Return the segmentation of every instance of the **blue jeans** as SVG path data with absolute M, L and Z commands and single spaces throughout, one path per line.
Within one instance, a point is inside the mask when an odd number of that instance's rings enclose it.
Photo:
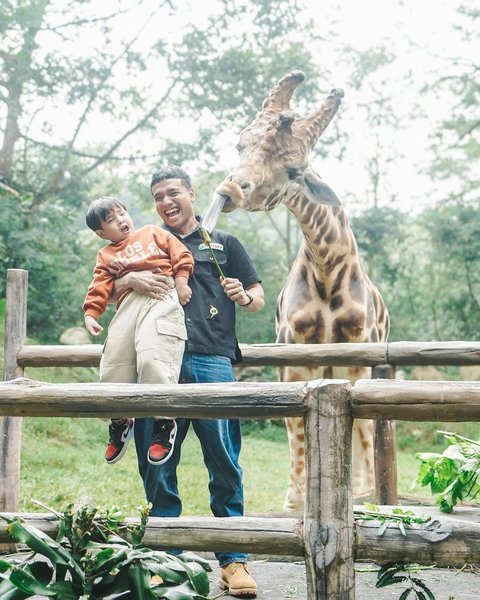
M 173 455 L 167 462 L 156 467 L 147 462 L 147 453 L 152 436 L 154 418 L 136 419 L 135 426 L 135 440 L 139 470 L 142 478 L 147 499 L 153 506 L 151 515 L 162 517 L 179 517 L 182 511 L 182 503 L 178 493 L 177 470 L 181 453 L 181 446 L 191 423 L 201 445 L 204 461 L 209 474 L 210 509 L 215 517 L 235 517 L 244 515 L 242 470 L 238 462 L 241 446 L 241 434 L 240 421 L 236 419 L 176 419 L 178 427 Z M 180 383 L 210 383 L 235 381 L 230 358 L 220 356 L 194 354 L 185 352 L 180 375 Z M 218 552 L 216 556 L 221 566 L 234 562 L 246 562 L 247 554 Z

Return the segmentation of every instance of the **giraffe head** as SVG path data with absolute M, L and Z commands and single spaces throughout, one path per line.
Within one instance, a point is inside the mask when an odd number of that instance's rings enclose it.
M 344 91 L 334 88 L 320 107 L 309 116 L 302 118 L 297 118 L 289 105 L 294 90 L 305 79 L 302 71 L 292 71 L 278 82 L 264 101 L 261 110 L 252 122 L 241 132 L 237 146 L 240 159 L 238 165 L 218 187 L 216 192 L 228 198 L 223 212 L 228 212 L 239 206 L 251 211 L 262 211 L 274 209 L 281 201 L 298 192 L 300 187 L 308 199 L 324 204 L 340 205 L 339 200 L 333 192 L 309 166 L 309 154 L 337 111 Z

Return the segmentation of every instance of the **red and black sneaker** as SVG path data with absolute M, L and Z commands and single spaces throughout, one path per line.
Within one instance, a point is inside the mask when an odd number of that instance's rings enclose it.
M 160 465 L 165 463 L 172 455 L 174 448 L 174 444 L 177 432 L 177 425 L 175 419 L 157 419 L 154 424 L 152 440 L 147 456 L 148 462 L 154 465 Z
M 127 419 L 116 419 L 111 421 L 109 427 L 109 441 L 105 455 L 105 459 L 108 464 L 113 464 L 117 462 L 122 458 L 126 451 L 134 430 L 134 418 L 129 418 Z

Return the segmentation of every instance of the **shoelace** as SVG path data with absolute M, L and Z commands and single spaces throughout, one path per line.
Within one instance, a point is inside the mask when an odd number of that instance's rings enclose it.
M 244 571 L 245 570 L 248 574 L 249 572 L 248 566 L 244 563 L 234 563 L 232 570 L 234 574 L 238 569 L 243 567 Z

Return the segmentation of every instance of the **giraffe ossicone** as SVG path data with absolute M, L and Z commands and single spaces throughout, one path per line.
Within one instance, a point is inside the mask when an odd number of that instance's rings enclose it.
M 295 215 L 303 233 L 303 240 L 277 303 L 276 321 L 277 343 L 311 343 L 378 342 L 387 340 L 389 325 L 388 312 L 380 293 L 362 266 L 356 241 L 345 212 L 333 190 L 318 176 L 309 163 L 309 154 L 336 113 L 343 97 L 343 90 L 333 89 L 318 109 L 306 117 L 296 117 L 289 107 L 294 90 L 305 79 L 302 71 L 292 71 L 280 80 L 271 90 L 254 120 L 241 132 L 238 144 L 239 164 L 218 187 L 216 192 L 228 197 L 223 209 L 227 212 L 239 206 L 251 212 L 271 210 L 282 203 Z M 285 502 L 286 510 L 302 510 L 304 501 L 305 467 L 304 424 L 301 418 L 286 419 L 291 461 L 290 480 Z M 373 488 L 373 423 L 367 420 L 355 420 L 353 432 L 353 484 L 354 494 Z M 370 377 L 370 369 L 359 367 L 326 367 L 312 368 L 288 367 L 281 370 L 281 379 L 285 381 L 300 381 L 326 378 L 355 380 Z

